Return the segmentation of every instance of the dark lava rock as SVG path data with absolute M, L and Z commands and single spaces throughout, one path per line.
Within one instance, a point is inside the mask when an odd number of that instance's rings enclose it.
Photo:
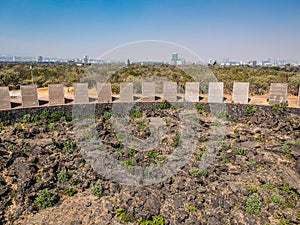
M 296 162 L 295 169 L 295 170 L 299 176 L 300 178 L 300 158 L 298 158 Z

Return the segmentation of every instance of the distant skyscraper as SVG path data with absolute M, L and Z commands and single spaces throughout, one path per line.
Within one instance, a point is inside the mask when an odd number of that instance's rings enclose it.
M 20 62 L 21 60 L 21 58 L 19 57 L 13 56 L 13 57 L 12 61 L 15 62 Z
M 38 56 L 36 60 L 38 63 L 42 63 L 43 61 L 43 57 L 42 56 Z
M 84 56 L 83 60 L 83 64 L 86 65 L 90 64 L 89 63 L 89 61 L 88 56 Z
M 172 56 L 172 60 L 171 61 L 173 65 L 177 65 L 177 62 L 179 58 L 178 55 L 178 53 L 173 53 Z

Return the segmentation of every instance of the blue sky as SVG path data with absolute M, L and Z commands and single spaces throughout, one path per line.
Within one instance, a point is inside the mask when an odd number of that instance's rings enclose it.
M 192 50 L 205 60 L 212 58 L 216 59 L 229 58 L 238 60 L 243 59 L 288 58 L 300 59 L 300 12 L 300 0 L 175 0 L 40 0 L 7 0 L 1 2 L 0 15 L 0 54 L 19 55 L 35 55 L 69 57 L 81 57 L 86 54 L 94 58 L 119 45 L 140 40 L 160 40 L 174 42 L 184 46 Z

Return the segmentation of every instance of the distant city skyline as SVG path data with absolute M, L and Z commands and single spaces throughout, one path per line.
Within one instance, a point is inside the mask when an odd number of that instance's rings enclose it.
M 51 57 L 35 56 L 6 56 L 0 55 L 0 63 L 6 62 L 25 63 L 62 63 L 82 65 L 88 65 L 96 63 L 100 64 L 105 63 L 117 63 L 128 64 L 128 62 L 139 64 L 147 64 L 151 65 L 160 64 L 184 65 L 197 64 L 211 64 L 211 65 L 216 63 L 220 65 L 227 66 L 237 66 L 241 65 L 258 66 L 277 66 L 284 67 L 288 64 L 299 67 L 300 65 L 298 61 L 291 59 L 279 59 L 281 58 L 274 59 L 270 58 L 263 60 L 233 60 L 229 58 L 225 58 L 221 60 L 210 59 L 207 61 L 189 61 L 182 57 L 177 53 L 171 53 L 171 60 L 162 60 L 140 59 L 135 59 L 129 58 L 118 60 L 106 58 L 92 58 L 87 55 L 83 57 L 69 58 Z
M 299 10 L 300 6 L 300 1 L 296 0 L 263 0 L 230 0 L 226 1 L 220 0 L 189 0 L 185 1 L 173 0 L 151 0 L 147 1 L 129 0 L 45 0 L 41 1 L 29 0 L 11 0 L 1 2 L 0 15 L 1 26 L 0 37 L 0 55 L 21 56 L 33 56 L 75 58 L 87 55 L 93 58 L 97 58 L 106 52 L 120 45 L 141 40 L 160 40 L 173 42 L 186 47 L 196 53 L 203 61 L 216 60 L 227 58 L 235 60 L 265 60 L 269 58 L 292 59 L 300 61 L 300 30 L 298 29 L 300 18 Z

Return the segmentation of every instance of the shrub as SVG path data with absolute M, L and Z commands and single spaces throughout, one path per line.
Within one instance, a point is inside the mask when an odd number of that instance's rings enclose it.
M 175 148 L 179 145 L 180 141 L 181 134 L 179 133 L 177 133 L 173 138 L 173 147 Z
M 300 195 L 298 195 L 298 193 L 292 189 L 289 183 L 284 183 L 280 188 L 280 189 L 288 194 L 289 198 L 297 200 L 300 199 Z
M 256 186 L 248 186 L 248 189 L 250 193 L 256 193 L 258 189 Z
M 164 218 L 162 216 L 158 215 L 153 215 L 155 216 L 151 216 L 151 218 L 147 220 L 144 220 L 141 218 L 138 219 L 138 223 L 142 225 L 162 225 L 166 224 L 164 222 Z
M 99 179 L 93 186 L 91 190 L 92 194 L 97 197 L 101 197 L 103 195 L 103 191 L 102 184 L 101 180 Z
M 285 153 L 285 155 L 287 159 L 291 158 L 291 147 L 286 143 L 285 143 L 282 148 L 283 148 L 283 149 Z
M 300 210 L 298 210 L 298 212 L 296 216 L 296 220 L 300 221 Z
M 129 151 L 128 155 L 131 157 L 135 155 L 137 152 L 134 148 L 131 148 Z
M 189 212 L 196 212 L 197 210 L 194 206 L 190 204 L 187 209 Z
M 201 102 L 197 102 L 196 104 L 195 102 L 195 108 L 197 109 L 198 113 L 204 113 L 205 111 L 205 109 L 202 103 Z
M 64 182 L 68 180 L 68 175 L 66 170 L 64 169 L 60 171 L 57 175 L 58 181 L 60 182 Z
M 76 141 L 71 139 L 67 139 L 69 140 L 65 140 L 63 143 L 63 150 L 69 152 L 71 155 L 74 151 L 76 146 Z
M 24 123 L 30 123 L 31 121 L 31 115 L 29 114 L 25 114 L 23 117 L 18 120 L 19 122 Z
M 126 160 L 122 160 L 120 161 L 122 166 L 124 166 L 129 172 L 133 172 L 134 165 L 132 159 L 128 159 Z
M 107 111 L 106 110 L 103 116 L 104 119 L 107 120 L 111 118 L 111 113 Z
M 286 102 L 282 102 L 284 103 L 276 104 L 272 105 L 272 109 L 274 110 L 278 110 L 283 109 L 283 110 L 287 109 L 288 105 L 288 103 Z
M 143 114 L 140 108 L 141 107 L 137 107 L 135 108 L 130 110 L 129 114 L 131 118 L 141 118 Z
M 219 110 L 221 111 L 217 111 L 215 115 L 217 118 L 225 120 L 228 119 L 228 114 L 226 110 Z
M 56 124 L 54 123 L 49 123 L 48 126 L 47 126 L 50 131 L 57 129 L 56 128 Z
M 148 151 L 146 155 L 148 158 L 155 158 L 160 154 L 152 149 Z
M 126 212 L 127 211 L 123 208 L 119 208 L 115 210 L 115 217 L 120 220 L 126 222 L 133 222 L 134 220 L 134 219 L 133 215 L 130 214 Z
M 48 123 L 52 123 L 60 121 L 63 116 L 64 118 L 64 114 L 65 115 L 63 111 L 59 111 L 55 112 L 52 112 L 49 117 L 48 122 Z
M 246 108 L 245 114 L 248 115 L 252 115 L 257 111 L 257 107 L 254 105 L 247 105 Z
M 257 193 L 252 193 L 254 194 L 249 195 L 246 202 L 246 212 L 253 214 L 259 214 L 261 210 L 262 204 L 262 200 L 258 195 Z
M 237 147 L 233 147 L 232 150 L 235 155 L 243 155 L 244 154 L 244 150 L 241 148 Z
M 206 177 L 208 173 L 206 169 L 204 168 L 200 168 L 192 167 L 189 171 L 190 175 L 196 177 L 197 177 L 201 176 Z
M 157 104 L 156 108 L 159 110 L 169 109 L 171 106 L 170 102 L 166 101 L 168 100 L 163 100 L 163 102 L 162 102 L 158 104 Z
M 285 198 L 283 196 L 278 194 L 273 194 L 275 195 L 272 195 L 269 201 L 269 202 L 282 205 L 285 204 Z
M 279 223 L 279 225 L 289 225 L 290 223 L 290 222 L 285 220 L 281 220 Z
M 267 191 L 271 191 L 275 189 L 275 183 L 274 185 L 273 181 L 269 180 L 264 184 L 262 186 L 263 190 L 269 192 Z
M 229 163 L 230 162 L 227 158 L 226 153 L 224 150 L 220 153 L 221 162 L 225 164 Z
M 33 204 L 39 208 L 39 209 L 43 209 L 49 207 L 51 207 L 56 204 L 58 200 L 58 196 L 46 188 L 47 189 L 40 190 L 37 195 L 37 196 L 34 201 Z
M 67 188 L 63 190 L 63 194 L 65 195 L 72 196 L 77 193 L 76 189 L 72 188 Z

